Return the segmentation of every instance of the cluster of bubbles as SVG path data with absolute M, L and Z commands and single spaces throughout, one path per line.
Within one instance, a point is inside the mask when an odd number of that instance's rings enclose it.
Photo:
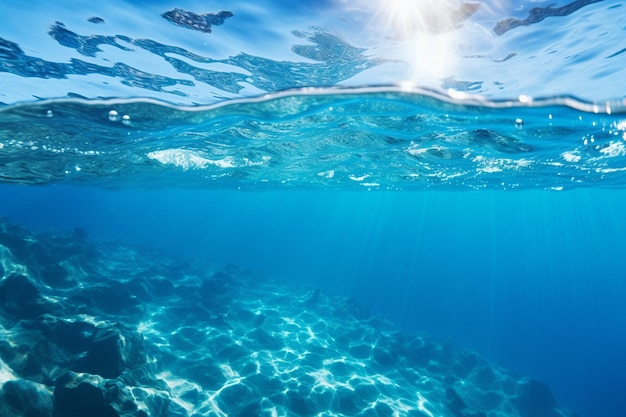
M 129 115 L 125 114 L 120 117 L 119 113 L 115 110 L 110 110 L 108 114 L 108 119 L 112 122 L 117 122 L 121 120 L 121 122 L 125 125 L 130 125 L 131 121 L 131 119 Z
M 112 122 L 117 122 L 121 120 L 122 124 L 129 126 L 131 123 L 131 118 L 129 115 L 125 114 L 120 117 L 119 113 L 115 110 L 110 110 L 108 114 L 108 119 Z M 46 117 L 50 118 L 54 117 L 54 112 L 50 109 L 46 111 Z

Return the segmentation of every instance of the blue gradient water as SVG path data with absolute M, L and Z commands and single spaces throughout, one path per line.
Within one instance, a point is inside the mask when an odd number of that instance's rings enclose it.
M 626 415 L 626 263 L 626 177 L 626 3 L 606 1 L 567 4 L 539 2 L 481 2 L 470 15 L 437 13 L 426 25 L 418 18 L 409 32 L 402 32 L 392 7 L 360 2 L 299 2 L 297 7 L 279 2 L 211 4 L 196 2 L 56 2 L 5 2 L 0 8 L 0 146 L 0 215 L 39 232 L 82 227 L 91 238 L 154 245 L 172 253 L 221 265 L 233 263 L 272 277 L 353 297 L 407 331 L 445 336 L 520 374 L 535 376 L 548 384 L 561 404 L 585 417 L 616 417 Z M 161 15 L 176 7 L 202 14 L 230 10 L 234 16 L 211 26 L 211 33 L 175 25 Z M 354 88 L 374 85 L 378 88 L 295 90 L 247 101 L 234 101 L 293 88 L 340 86 Z M 506 19 L 522 19 L 543 16 L 500 33 Z

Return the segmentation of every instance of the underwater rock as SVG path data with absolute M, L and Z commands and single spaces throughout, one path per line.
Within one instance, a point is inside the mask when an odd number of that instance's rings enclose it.
M 73 280 L 70 278 L 70 274 L 59 264 L 53 264 L 48 266 L 44 266 L 40 272 L 40 276 L 43 282 L 49 285 L 56 287 L 66 287 L 70 286 L 74 284 Z
M 526 378 L 519 383 L 519 396 L 517 402 L 521 417 L 560 417 L 560 414 L 557 410 L 558 404 L 547 385 L 535 379 L 530 378 Z
M 446 389 L 446 406 L 456 415 L 463 415 L 463 411 L 468 407 L 458 394 L 453 388 L 450 387 Z
M 56 345 L 67 352 L 68 356 L 72 356 L 79 353 L 87 351 L 93 342 L 94 336 L 96 332 L 96 326 L 86 321 L 71 319 L 66 320 L 58 317 L 47 315 L 29 323 L 23 325 L 34 330 L 39 330 L 48 342 Z
M 21 274 L 12 274 L 0 281 L 0 309 L 5 312 L 8 316 L 20 319 L 34 318 L 48 311 L 50 306 L 42 296 L 36 286 L 31 282 L 29 278 Z
M 570 417 L 558 404 L 545 384 L 529 378 L 522 379 L 468 350 L 455 348 L 450 341 L 408 336 L 383 319 L 372 315 L 355 300 L 331 296 L 321 291 L 274 282 L 230 266 L 217 272 L 213 266 L 172 261 L 158 251 L 84 241 L 80 251 L 66 251 L 77 239 L 66 235 L 35 235 L 0 220 L 0 254 L 5 275 L 0 282 L 0 367 L 10 378 L 0 385 L 0 417 L 196 417 L 202 415 L 261 415 L 270 409 L 281 415 L 311 416 L 330 413 L 339 416 L 406 416 L 477 417 L 504 415 L 515 417 Z M 52 278 L 42 273 L 20 274 L 13 271 L 45 271 L 61 260 L 65 273 L 57 271 L 65 285 L 58 288 L 45 283 Z
M 92 285 L 89 289 L 79 289 L 72 299 L 76 304 L 83 304 L 92 310 L 100 311 L 106 314 L 129 316 L 130 315 L 137 315 L 141 314 L 141 306 L 140 302 L 136 296 L 128 292 L 128 286 L 124 283 L 112 281 L 105 284 Z
M 143 363 L 143 358 L 140 353 L 141 337 L 129 333 L 123 334 L 120 330 L 113 328 L 105 328 L 103 329 L 97 329 L 92 341 L 89 346 L 84 355 L 79 357 L 74 363 L 73 370 L 77 372 L 84 372 L 100 376 L 104 378 L 111 379 L 119 377 L 125 368 L 132 367 L 137 367 Z
M 99 417 L 120 417 L 120 415 L 111 404 L 109 400 L 104 398 L 108 391 L 104 379 L 88 375 L 82 375 L 71 373 L 67 373 L 60 378 L 57 382 L 54 390 L 55 414 L 66 417 L 82 417 L 86 416 Z
M 53 400 L 51 391 L 44 385 L 25 380 L 11 380 L 4 383 L 0 397 L 0 403 L 4 401 L 10 410 L 4 412 L 0 405 L 0 415 L 4 416 L 21 417 L 52 417 L 53 413 Z
M 115 417 L 119 416 L 110 404 L 105 401 L 103 393 L 99 387 L 101 381 L 97 380 L 87 382 L 83 378 L 79 378 L 78 375 L 67 374 L 58 380 L 54 391 L 55 407 L 58 414 L 70 417 L 88 415 L 92 416 Z

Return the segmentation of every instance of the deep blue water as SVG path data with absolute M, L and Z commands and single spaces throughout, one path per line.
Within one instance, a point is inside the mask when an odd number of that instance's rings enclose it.
M 316 191 L 256 192 L 170 189 L 155 191 L 120 190 L 115 191 L 57 186 L 38 188 L 3 186 L 0 208 L 9 219 L 37 230 L 69 229 L 81 225 L 92 239 L 113 239 L 162 247 L 171 253 L 205 259 L 216 264 L 232 263 L 291 282 L 314 285 L 332 293 L 355 297 L 373 311 L 411 331 L 450 337 L 455 344 L 471 348 L 521 374 L 536 376 L 549 384 L 560 402 L 584 415 L 620 415 L 623 409 L 626 337 L 626 287 L 622 253 L 626 245 L 625 225 L 626 199 L 620 190 L 581 189 L 566 192 L 534 191 L 512 192 L 492 191 L 466 192 L 335 192 Z
M 85 244 L 82 229 L 90 242 L 115 241 L 123 245 L 109 251 L 111 271 L 127 262 L 125 243 L 161 248 L 169 256 L 221 267 L 231 264 L 291 284 L 351 298 L 410 334 L 426 334 L 472 350 L 490 362 L 547 383 L 561 406 L 584 417 L 622 417 L 626 415 L 626 112 L 626 3 L 617 0 L 441 2 L 430 0 L 284 2 L 280 1 L 208 3 L 191 0 L 172 2 L 86 1 L 24 2 L 8 0 L 0 6 L 0 216 L 35 233 L 73 233 L 70 248 Z M 46 291 L 64 307 L 54 318 L 92 325 L 75 315 L 87 306 L 81 285 L 98 292 L 108 274 L 84 277 L 75 266 L 102 258 L 52 259 L 79 291 L 78 298 L 64 297 L 65 287 L 46 287 L 46 255 L 19 258 L 20 248 L 46 239 L 6 227 L 0 247 L 0 395 L 0 417 L 22 397 L 11 394 L 18 376 L 42 392 L 42 416 L 75 417 L 63 403 L 64 376 L 32 377 L 16 359 L 17 343 L 37 321 L 37 309 L 25 312 L 15 306 L 25 296 L 10 285 L 25 285 L 33 300 Z M 294 312 L 292 304 L 269 305 L 291 295 L 271 293 L 267 299 L 254 300 L 255 292 L 224 301 L 231 310 L 210 313 L 233 322 L 190 322 L 184 308 L 178 317 L 161 317 L 183 299 L 144 298 L 151 319 L 101 315 L 133 328 L 150 343 L 179 331 L 208 331 L 206 338 L 169 353 L 183 359 L 196 354 L 226 376 L 225 386 L 197 385 L 182 364 L 151 374 L 145 389 L 162 389 L 181 402 L 158 416 L 218 415 L 213 396 L 231 386 L 232 368 L 204 345 L 229 338 L 230 347 L 249 342 L 256 330 L 284 332 L 282 325 L 263 317 Z M 407 409 L 403 395 L 416 391 L 407 370 L 438 381 L 423 392 L 443 401 L 436 409 L 457 417 L 500 416 L 536 417 L 524 409 L 525 396 L 498 379 L 495 389 L 515 405 L 483 403 L 474 415 L 459 405 L 458 393 L 472 397 L 473 376 L 465 382 L 435 366 L 402 365 L 387 361 L 384 376 L 399 377 L 397 402 L 357 411 L 358 406 L 332 405 L 343 415 L 389 415 L 388 410 L 425 417 L 415 399 Z M 282 385 L 256 385 L 285 395 L 272 397 L 271 405 L 289 415 L 313 415 L 305 400 L 326 411 L 324 401 L 293 396 L 284 379 Z M 355 308 L 335 323 L 367 333 L 359 344 L 380 331 Z M 239 275 L 227 268 L 222 275 L 191 277 L 191 311 L 207 282 L 223 277 L 226 286 Z M 539 388 L 528 397 L 549 406 L 540 417 L 565 417 Z M 326 366 L 349 349 L 337 342 L 338 348 L 317 359 Z M 171 285 L 185 288 L 184 268 L 169 270 Z M 325 323 L 329 300 L 315 306 L 315 294 L 311 306 L 320 309 L 313 323 Z M 306 388 L 312 373 L 304 370 L 294 380 Z M 75 371 L 87 369 L 79 355 L 69 359 Z M 261 344 L 247 346 L 249 356 L 257 358 Z M 158 264 L 148 252 L 139 252 L 146 264 Z M 262 316 L 261 324 L 250 324 L 245 314 Z M 57 349 L 53 336 L 37 345 Z M 365 370 L 377 370 L 381 363 L 372 357 Z M 343 339 L 329 329 L 323 340 Z M 163 380 L 179 382 L 181 386 L 162 388 Z M 180 370 L 179 380 L 162 375 Z M 41 369 L 58 367 L 52 358 Z M 293 289 L 295 300 L 306 290 Z

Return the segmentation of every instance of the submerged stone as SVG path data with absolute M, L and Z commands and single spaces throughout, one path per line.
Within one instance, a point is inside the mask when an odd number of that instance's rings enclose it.
M 558 404 L 548 386 L 542 382 L 531 378 L 526 378 L 519 384 L 519 394 L 517 402 L 521 417 L 560 417 L 559 411 L 557 410 Z
M 47 303 L 42 298 L 38 289 L 25 275 L 19 274 L 13 274 L 0 281 L 0 308 L 11 316 L 22 319 L 34 318 L 46 312 Z
M 102 380 L 98 379 L 80 376 L 76 374 L 66 374 L 57 381 L 54 392 L 54 399 L 56 415 L 67 417 L 82 417 L 86 416 L 95 417 L 121 417 L 109 402 L 105 399 Z
M 5 257 L 1 263 L 6 271 L 41 271 L 33 275 L 11 273 L 0 280 L 0 368 L 8 381 L 0 381 L 0 417 L 172 417 L 284 415 L 305 416 L 326 415 L 370 417 L 401 415 L 411 416 L 470 417 L 505 415 L 513 417 L 572 417 L 560 407 L 545 384 L 532 379 L 520 379 L 469 351 L 456 349 L 449 341 L 407 336 L 389 323 L 368 313 L 357 301 L 257 278 L 230 266 L 216 274 L 211 267 L 172 262 L 158 253 L 112 244 L 99 246 L 84 240 L 81 251 L 63 255 L 68 238 L 36 236 L 0 221 Z M 48 256 L 30 256 L 28 250 L 44 248 Z M 63 271 L 50 266 L 63 257 Z M 65 286 L 51 286 L 55 273 Z M 18 260 L 13 249 L 23 254 Z
M 4 383 L 0 395 L 0 399 L 3 399 L 10 408 L 10 415 L 14 417 L 52 417 L 53 411 L 53 403 L 51 391 L 44 385 L 25 380 L 11 380 Z M 1 408 L 0 406 L 0 415 L 4 415 Z
M 97 329 L 92 341 L 84 355 L 81 355 L 75 362 L 73 370 L 79 372 L 84 372 L 100 376 L 104 378 L 118 378 L 124 369 L 130 367 L 136 367 L 142 364 L 143 360 L 143 356 L 140 352 L 141 338 L 128 332 L 123 332 L 114 328 L 105 328 L 103 329 Z

